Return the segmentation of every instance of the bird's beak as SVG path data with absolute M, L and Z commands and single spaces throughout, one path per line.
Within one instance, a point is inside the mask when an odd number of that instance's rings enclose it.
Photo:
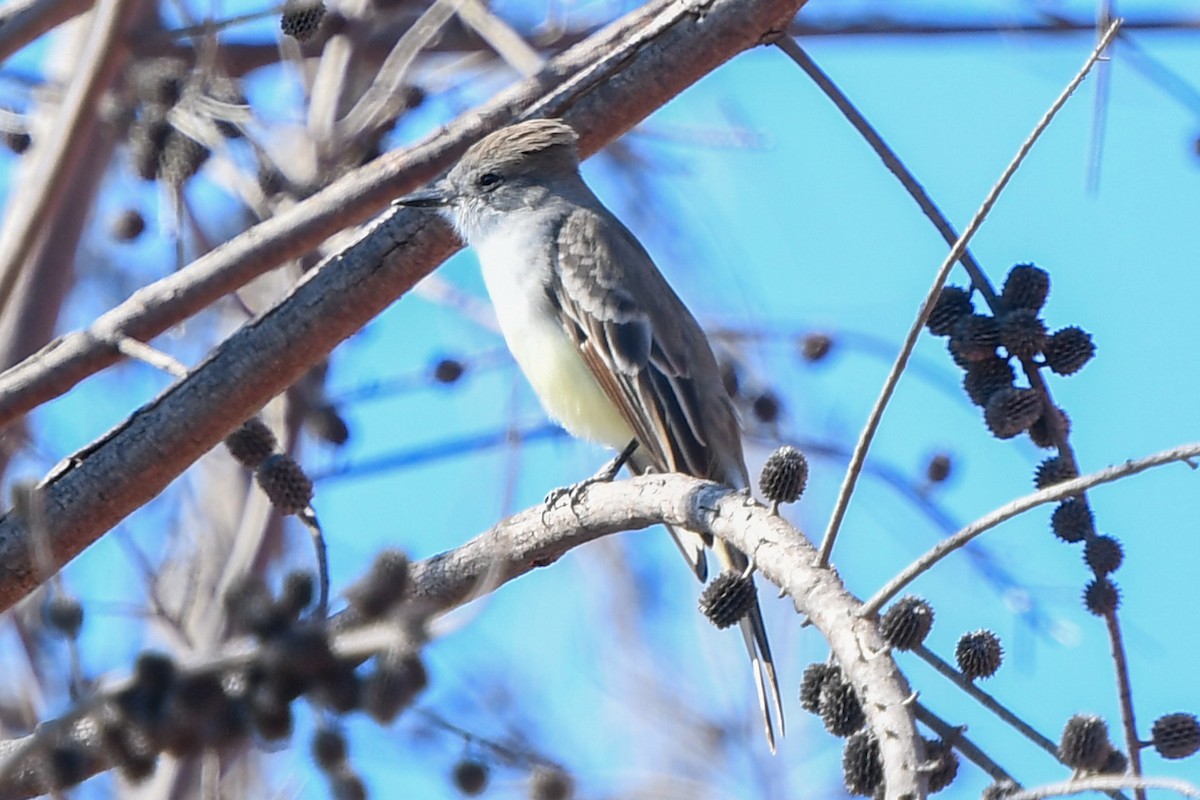
M 393 205 L 420 208 L 443 208 L 449 205 L 451 200 L 451 195 L 444 183 L 440 181 L 424 188 L 393 200 Z

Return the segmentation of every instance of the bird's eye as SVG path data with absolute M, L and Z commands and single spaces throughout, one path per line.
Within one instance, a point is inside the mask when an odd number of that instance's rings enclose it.
M 502 180 L 501 176 L 495 173 L 486 173 L 479 177 L 478 182 L 479 186 L 486 188 L 490 188 L 499 184 Z

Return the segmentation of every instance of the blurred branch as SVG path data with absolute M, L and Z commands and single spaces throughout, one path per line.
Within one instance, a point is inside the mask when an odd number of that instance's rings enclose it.
M 5 61 L 16 52 L 59 25 L 89 10 L 92 6 L 91 0 L 27 0 L 23 2 L 9 2 L 0 11 L 0 62 Z

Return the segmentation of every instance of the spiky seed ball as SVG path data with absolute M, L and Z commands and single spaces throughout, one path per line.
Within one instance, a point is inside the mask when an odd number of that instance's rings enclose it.
M 352 609 L 365 619 L 376 619 L 387 613 L 392 607 L 403 599 L 408 584 L 409 574 L 409 563 L 407 558 L 401 551 L 389 549 L 381 552 L 375 559 L 370 570 L 362 580 L 347 590 L 346 595 Z
M 275 601 L 262 578 L 254 575 L 247 575 L 233 582 L 226 593 L 223 602 L 235 631 L 252 634 L 262 639 L 270 638 L 284 631 L 288 625 L 287 616 Z
M 926 479 L 932 484 L 936 484 L 944 482 L 948 479 L 952 471 L 953 464 L 950 454 L 942 452 L 934 454 L 929 460 L 926 465 Z
M 1043 406 L 1043 413 L 1028 431 L 1031 441 L 1037 446 L 1044 449 L 1055 447 L 1057 443 L 1057 436 L 1060 431 L 1064 439 L 1070 434 L 1070 421 L 1068 416 L 1061 408 L 1052 405 L 1047 408 Z
M 859 730 L 865 725 L 866 719 L 860 703 L 852 686 L 841 677 L 840 671 L 838 676 L 825 681 L 819 694 L 818 711 L 827 730 L 835 736 L 845 737 Z
M 756 589 L 752 578 L 733 571 L 724 571 L 709 583 L 699 598 L 699 609 L 713 625 L 720 629 L 727 628 L 741 620 L 750 610 L 756 600 Z
M 78 743 L 67 740 L 58 742 L 51 746 L 48 756 L 49 777 L 52 788 L 60 790 L 72 787 L 80 783 L 87 777 L 86 766 L 88 762 L 87 755 Z
M 144 217 L 137 209 L 130 208 L 124 210 L 114 218 L 111 224 L 111 234 L 116 241 L 127 242 L 135 240 L 144 232 L 146 225 Z
M 989 785 L 984 790 L 981 796 L 981 800 L 1002 800 L 1020 792 L 1022 788 L 1010 779 L 1003 779 Z
M 1036 312 L 1042 308 L 1047 298 L 1050 286 L 1049 276 L 1046 271 L 1032 264 L 1020 264 L 1013 267 L 1006 278 L 1001 294 L 1000 304 L 1007 310 L 1026 309 Z
M 970 680 L 985 679 L 994 675 L 1001 665 L 1003 657 L 1003 648 L 999 638 L 993 631 L 981 629 L 962 635 L 956 646 L 956 661 L 963 675 Z
M 843 753 L 843 777 L 846 788 L 851 795 L 872 797 L 883 783 L 883 770 L 878 742 L 872 731 L 864 729 L 857 732 L 848 738 Z
M 939 792 L 948 787 L 958 774 L 959 762 L 957 755 L 949 744 L 943 739 L 935 740 L 924 738 L 926 761 L 925 767 L 927 771 L 929 790 L 931 794 Z
M 297 513 L 310 506 L 313 496 L 313 484 L 299 464 L 287 454 L 272 454 L 256 469 L 256 477 L 259 484 L 278 511 L 285 516 Z
M 955 365 L 964 370 L 970 367 L 973 361 L 960 353 L 955 339 L 951 337 L 947 341 L 947 350 Z
M 333 775 L 330 781 L 330 790 L 333 800 L 367 800 L 368 795 L 366 787 L 360 776 L 347 766 L 343 766 L 343 768 Z
M 805 710 L 814 714 L 819 713 L 820 692 L 826 681 L 832 679 L 841 681 L 841 668 L 830 664 L 817 662 L 808 665 L 804 671 L 800 685 L 799 694 L 800 705 Z
M 985 422 L 990 431 L 998 438 L 1003 439 L 1011 438 L 1028 429 L 1042 414 L 1042 398 L 1034 389 L 1014 388 L 1001 389 L 990 396 L 985 409 Z
M 827 358 L 834 345 L 834 339 L 830 334 L 822 332 L 812 332 L 803 336 L 800 345 L 801 356 L 809 363 L 815 363 Z
M 54 591 L 49 598 L 44 607 L 43 611 L 46 624 L 53 628 L 68 639 L 74 639 L 78 636 L 84 620 L 84 611 L 82 606 L 76 598 L 59 591 Z
M 1055 455 L 1047 458 L 1040 463 L 1035 471 L 1034 483 L 1037 488 L 1042 489 L 1070 480 L 1078 476 L 1078 470 L 1063 457 Z
M 208 147 L 173 127 L 167 138 L 160 156 L 158 171 L 158 176 L 172 186 L 180 186 L 197 173 L 201 167 L 208 159 L 211 153 Z
M 102 716 L 101 729 L 101 746 L 105 753 L 117 766 L 123 777 L 132 783 L 140 783 L 155 772 L 159 750 L 150 739 L 145 729 L 139 725 L 130 725 L 120 715 L 103 712 Z
M 289 0 L 284 9 L 281 19 L 281 29 L 284 34 L 302 42 L 310 40 L 316 33 L 325 14 L 326 10 L 324 3 L 319 0 L 315 2 L 297 2 L 293 0 Z
M 133 90 L 141 104 L 155 106 L 165 111 L 177 104 L 182 96 L 188 75 L 188 67 L 182 59 L 168 58 L 156 58 L 136 62 L 131 71 L 130 80 Z
M 930 631 L 934 620 L 934 611 L 927 601 L 922 598 L 910 595 L 901 598 L 884 614 L 880 626 L 881 635 L 889 645 L 899 650 L 908 651 L 921 644 Z
M 1058 756 L 1062 763 L 1074 769 L 1099 770 L 1105 765 L 1112 749 L 1106 722 L 1099 716 L 1080 714 L 1070 718 L 1064 728 L 1058 749 Z
M 275 450 L 277 446 L 276 437 L 270 429 L 257 415 L 245 421 L 243 425 L 228 435 L 223 442 L 233 458 L 246 467 L 254 469 L 264 462 Z
M 1012 388 L 1015 377 L 1014 371 L 1008 360 L 997 357 L 992 357 L 983 360 L 971 362 L 967 365 L 963 380 L 963 388 L 973 403 L 982 407 L 986 406 L 990 398 L 1000 390 Z
M 756 419 L 763 424 L 772 424 L 778 420 L 780 413 L 780 402 L 774 393 L 770 391 L 765 391 L 754 399 L 751 405 L 751 409 Z
M 1099 771 L 1104 774 L 1124 774 L 1128 766 L 1128 759 L 1124 753 L 1118 750 L 1112 749 L 1103 767 Z
M 952 336 L 952 342 L 958 354 L 967 361 L 981 360 L 993 357 L 1000 342 L 1000 329 L 996 318 L 983 314 L 971 314 L 961 318 L 956 324 Z
M 466 368 L 465 363 L 453 358 L 443 358 L 436 363 L 433 370 L 433 376 L 436 381 L 443 384 L 452 384 L 456 382 L 464 375 Z
M 162 697 L 174 685 L 176 671 L 176 665 L 169 655 L 151 651 L 146 651 L 139 655 L 134 666 L 134 680 L 140 691 Z
M 807 459 L 800 450 L 787 444 L 775 450 L 767 459 L 760 474 L 759 487 L 765 497 L 774 504 L 795 502 L 806 488 L 809 470 Z
M 418 656 L 398 651 L 390 651 L 376 657 L 375 668 L 365 681 L 363 688 L 363 707 L 372 718 L 381 724 L 388 724 L 428 685 L 428 676 L 423 664 Z
M 251 725 L 258 734 L 266 741 L 276 741 L 290 738 L 293 727 L 293 719 L 290 706 L 267 685 L 263 685 L 252 691 L 248 699 L 248 708 Z
M 1084 557 L 1085 561 L 1097 576 L 1104 576 L 1116 571 L 1123 562 L 1123 550 L 1119 541 L 1111 536 L 1103 535 L 1090 538 L 1085 546 Z
M 146 107 L 129 128 L 128 141 L 131 165 L 135 173 L 144 180 L 152 181 L 158 176 L 160 161 L 167 142 L 171 136 L 173 129 L 162 110 Z
M 574 794 L 574 782 L 570 775 L 561 769 L 554 767 L 536 766 L 530 775 L 529 784 L 529 800 L 569 800 Z
M 1057 331 L 1048 338 L 1043 349 L 1047 365 L 1057 374 L 1065 376 L 1073 374 L 1082 368 L 1095 354 L 1095 347 L 1091 335 L 1075 325 Z
M 1051 521 L 1052 530 L 1057 537 L 1068 543 L 1075 543 L 1091 537 L 1095 532 L 1093 515 L 1085 500 L 1078 498 L 1067 498 L 1060 503 L 1052 514 Z
M 1118 587 L 1106 577 L 1097 577 L 1088 584 L 1084 592 L 1084 600 L 1085 608 L 1091 613 L 1097 616 L 1105 616 L 1119 608 L 1120 596 Z
M 999 324 L 1000 343 L 1010 355 L 1020 358 L 1030 358 L 1042 351 L 1046 340 L 1047 332 L 1045 324 L 1034 310 L 1026 309 L 1015 309 L 1005 313 L 1000 319 Z
M 295 620 L 313 601 L 315 596 L 315 580 L 312 574 L 304 571 L 291 571 L 285 577 L 278 603 L 281 613 Z
M 32 137 L 27 131 L 3 131 L 0 135 L 5 145 L 14 153 L 18 155 L 22 154 L 28 150 L 32 143 Z
M 346 739 L 342 732 L 329 727 L 321 726 L 315 731 L 312 741 L 312 753 L 315 762 L 321 770 L 327 773 L 333 772 L 346 763 L 348 751 Z
M 943 287 L 926 322 L 926 326 L 930 333 L 936 336 L 948 336 L 953 333 L 955 327 L 960 320 L 974 312 L 970 292 L 960 287 L 951 285 Z
M 467 796 L 476 796 L 482 793 L 487 787 L 489 772 L 487 765 L 475 759 L 463 759 L 455 764 L 452 771 L 452 780 L 458 791 Z
M 323 673 L 320 677 L 315 692 L 316 699 L 337 714 L 346 714 L 359 708 L 365 694 L 364 684 L 355 671 L 355 664 L 347 661 L 339 661 L 333 668 Z
M 1152 741 L 1159 755 L 1166 759 L 1180 759 L 1188 757 L 1200 750 L 1200 723 L 1195 715 L 1184 713 L 1172 713 L 1158 718 L 1153 724 L 1151 732 Z
M 308 407 L 304 419 L 304 424 L 314 437 L 338 447 L 346 444 L 350 437 L 350 429 L 337 408 L 327 403 L 322 403 Z

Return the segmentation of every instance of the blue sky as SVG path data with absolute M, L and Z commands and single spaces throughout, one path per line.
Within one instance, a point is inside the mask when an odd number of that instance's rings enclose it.
M 783 398 L 782 436 L 850 447 L 947 247 L 867 146 L 783 53 L 762 47 L 735 59 L 650 118 L 626 140 L 650 169 L 635 181 L 606 155 L 592 159 L 584 172 L 603 198 L 644 241 L 680 294 L 706 324 L 768 335 L 741 352 L 749 377 Z M 584 796 L 619 795 L 655 776 L 702 776 L 720 797 L 772 796 L 780 785 L 837 797 L 840 746 L 794 703 L 803 667 L 827 654 L 817 636 L 763 591 L 789 717 L 789 734 L 776 759 L 763 758 L 751 685 L 736 636 L 710 630 L 693 610 L 698 588 L 660 532 L 619 536 L 582 549 L 463 611 L 427 653 L 433 684 L 421 704 L 485 737 L 519 734 L 578 774 Z M 1200 174 L 1198 114 L 1133 68 L 1119 46 L 1111 59 L 1099 188 L 1089 192 L 1087 152 L 1093 129 L 1094 76 L 1065 108 L 1014 179 L 971 246 L 996 286 L 1012 264 L 1033 261 L 1051 272 L 1048 326 L 1079 325 L 1094 335 L 1099 356 L 1078 375 L 1048 382 L 1072 421 L 1072 441 L 1085 472 L 1200 437 L 1196 379 Z M 470 436 L 541 425 L 545 417 L 509 361 L 495 358 L 497 335 L 416 294 L 403 299 L 334 355 L 331 396 L 394 376 L 422 375 L 443 355 L 465 359 L 468 375 L 454 387 L 432 385 L 344 407 L 353 438 L 341 452 L 310 443 L 305 463 L 353 475 L 319 483 L 316 505 L 330 537 L 335 591 L 353 579 L 381 546 L 401 546 L 416 559 L 450 548 L 598 467 L 608 454 L 560 437 L 425 460 L 409 467 L 353 477 L 356 463 Z M 959 229 L 966 223 L 1030 129 L 1088 55 L 1092 37 L 1037 38 L 1017 35 L 893 41 L 868 37 L 814 40 L 803 44 L 878 129 Z M 1098 712 L 1120 731 L 1107 636 L 1078 602 L 1087 574 L 1079 550 L 1053 540 L 1044 507 L 985 535 L 979 553 L 1016 582 L 996 586 L 959 554 L 916 584 L 938 612 L 929 646 L 949 660 L 960 633 L 988 626 L 1004 639 L 1008 663 L 984 687 L 1053 739 L 1073 712 Z M 1200 657 L 1191 587 L 1200 553 L 1200 499 L 1193 471 L 1178 464 L 1091 493 L 1099 528 L 1123 541 L 1127 561 L 1117 574 L 1141 731 L 1163 712 L 1199 711 L 1190 668 Z M 1030 490 L 1040 452 L 1023 440 L 1000 442 L 987 433 L 939 339 L 924 336 L 916 353 L 929 374 L 905 376 L 885 418 L 870 459 L 918 480 L 931 452 L 953 455 L 954 474 L 930 499 L 962 524 Z M 851 591 L 866 596 L 944 534 L 912 500 L 868 477 L 854 498 L 834 560 Z M 464 746 L 447 735 L 419 738 L 420 718 L 412 715 L 382 737 L 372 723 L 352 723 L 354 754 L 377 796 L 453 797 L 443 775 Z M 912 657 L 900 657 L 921 698 L 1028 783 L 1068 776 Z M 93 576 L 130 568 L 120 546 L 105 540 L 67 570 L 85 600 L 98 603 L 84 661 L 95 669 L 117 669 L 128 656 L 101 632 L 112 590 Z M 129 413 L 127 395 L 88 400 L 95 412 L 81 421 L 72 402 L 56 403 L 36 418 L 55 460 Z M 680 714 L 696 708 L 745 735 L 724 767 L 689 764 Z M 791 516 L 813 537 L 823 530 L 845 464 L 816 458 L 811 488 Z M 1200 74 L 1196 35 L 1140 34 L 1139 47 L 1187 81 Z M 1024 18 L 1030 7 L 1016 3 L 912 4 L 912 14 Z M 827 361 L 809 366 L 795 356 L 794 333 L 829 331 L 839 343 Z M 473 254 L 464 251 L 438 273 L 465 293 L 484 295 Z M 987 779 L 965 763 L 947 797 L 976 797 Z M 1147 771 L 1200 780 L 1197 761 L 1166 763 L 1147 753 Z M 436 106 L 396 133 L 396 146 L 423 134 L 446 109 Z M 159 503 L 132 517 L 127 526 L 138 537 L 169 513 Z M 501 769 L 490 797 L 520 796 L 520 772 Z M 301 745 L 271 757 L 278 774 L 288 774 L 308 756 Z M 290 565 L 308 565 L 306 536 L 293 529 Z M 322 797 L 321 780 L 301 771 L 301 797 Z M 86 322 L 95 302 L 79 299 L 71 326 Z M 145 271 L 162 272 L 162 255 L 147 244 Z M 166 380 L 131 367 L 150 393 Z M 514 19 L 544 8 L 508 3 Z M 854 344 L 866 338 L 883 343 L 880 353 Z M 1087 17 L 1087 4 L 1054 4 Z M 1033 602 L 1041 625 L 1020 612 Z M 805 15 L 830 12 L 814 1 Z

